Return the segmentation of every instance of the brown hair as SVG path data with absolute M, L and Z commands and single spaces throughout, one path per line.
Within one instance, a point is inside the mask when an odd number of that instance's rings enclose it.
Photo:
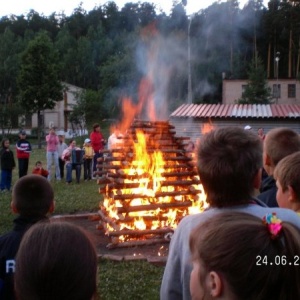
M 51 185 L 47 180 L 47 179 L 41 176 L 32 174 L 21 177 L 16 183 L 13 188 L 12 195 L 12 201 L 17 210 L 19 214 L 24 216 L 41 217 L 46 216 L 50 208 L 53 204 L 54 198 L 54 193 L 53 189 Z
M 285 300 L 294 299 L 298 299 L 300 294 L 300 270 L 298 257 L 300 256 L 300 231 L 290 223 L 282 222 L 282 231 L 277 238 L 272 238 L 271 234 L 266 225 L 263 224 L 262 220 L 249 214 L 238 212 L 224 212 L 216 215 L 205 222 L 197 226 L 192 232 L 190 236 L 190 247 L 193 261 L 197 261 L 201 262 L 202 270 L 199 275 L 201 279 L 210 271 L 215 271 L 226 280 L 230 289 L 238 299 L 248 300 L 253 299 L 257 300 L 276 299 Z M 269 265 L 265 265 L 262 260 L 267 259 Z
M 93 127 L 94 132 L 96 128 L 100 127 L 99 123 L 95 123 L 94 122 Z
M 55 222 L 53 223 L 39 223 L 33 226 L 27 231 L 22 240 L 16 259 L 15 284 L 15 288 L 17 299 L 22 300 L 75 300 L 92 299 L 96 292 L 97 258 L 95 248 L 85 232 L 80 228 L 70 223 L 64 222 Z
M 279 180 L 279 181 L 284 193 L 288 188 L 288 185 L 292 187 L 296 195 L 297 200 L 300 201 L 300 151 L 298 151 L 283 158 L 277 165 L 274 171 L 274 177 Z
M 249 201 L 254 191 L 253 183 L 256 175 L 262 166 L 262 143 L 258 136 L 252 132 L 238 127 L 222 127 L 214 130 L 203 136 L 198 147 L 197 160 L 197 167 L 203 187 L 207 195 L 207 202 L 214 206 L 223 207 L 238 204 Z
M 283 128 L 276 128 L 269 131 L 266 136 L 264 143 L 264 152 L 268 155 L 271 160 L 271 162 L 275 167 L 279 161 L 286 156 L 295 152 L 300 151 L 300 136 L 296 132 L 291 129 L 282 127 Z

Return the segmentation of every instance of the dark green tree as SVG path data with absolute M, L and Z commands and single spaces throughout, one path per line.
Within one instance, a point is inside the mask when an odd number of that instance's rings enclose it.
M 254 58 L 250 64 L 248 75 L 248 85 L 246 86 L 241 98 L 237 102 L 240 104 L 271 104 L 272 101 L 271 90 L 267 85 L 266 73 L 261 59 L 259 57 L 256 59 Z
M 57 53 L 54 49 L 53 44 L 45 32 L 41 32 L 37 37 L 28 44 L 28 46 L 22 55 L 22 60 L 18 80 L 18 84 L 20 92 L 20 96 L 19 100 L 20 104 L 26 113 L 30 114 L 37 113 L 38 121 L 38 129 L 37 131 L 39 148 L 41 148 L 41 129 L 43 126 L 43 120 L 41 112 L 47 109 L 53 109 L 55 106 L 57 101 L 61 101 L 63 99 L 62 94 L 62 87 L 59 74 L 59 66 Z

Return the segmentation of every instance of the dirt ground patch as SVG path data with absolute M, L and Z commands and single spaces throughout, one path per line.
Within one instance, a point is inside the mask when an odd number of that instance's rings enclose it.
M 157 262 L 157 264 L 164 264 L 166 260 L 168 252 L 169 247 L 169 243 L 151 245 L 137 246 L 132 247 L 128 248 L 120 248 L 110 249 L 106 247 L 110 242 L 109 237 L 104 234 L 104 231 L 97 228 L 99 221 L 96 214 L 86 213 L 88 214 L 68 215 L 53 216 L 50 221 L 67 221 L 72 223 L 85 229 L 90 235 L 91 239 L 94 243 L 98 253 L 99 257 L 101 257 L 116 260 L 136 260 L 143 259 L 153 263 Z

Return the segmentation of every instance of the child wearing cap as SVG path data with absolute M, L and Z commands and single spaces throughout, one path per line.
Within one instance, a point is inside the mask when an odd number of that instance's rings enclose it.
M 27 175 L 28 169 L 29 159 L 31 151 L 32 150 L 30 142 L 26 140 L 26 134 L 25 130 L 21 130 L 19 133 L 19 139 L 16 144 L 16 154 L 18 161 L 19 174 L 19 178 L 23 177 L 23 176 Z
M 83 159 L 84 157 L 84 164 L 83 162 L 84 168 L 84 181 L 91 180 L 92 176 L 92 164 L 94 155 L 94 151 L 91 145 L 91 140 L 88 138 L 86 138 L 83 145 L 84 154 Z

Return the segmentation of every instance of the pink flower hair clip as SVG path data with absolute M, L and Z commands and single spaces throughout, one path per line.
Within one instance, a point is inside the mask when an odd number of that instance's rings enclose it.
M 263 224 L 267 225 L 267 227 L 269 231 L 271 234 L 271 238 L 277 238 L 280 233 L 282 229 L 282 220 L 278 219 L 276 213 L 272 213 L 265 214 L 267 215 L 263 217 Z

